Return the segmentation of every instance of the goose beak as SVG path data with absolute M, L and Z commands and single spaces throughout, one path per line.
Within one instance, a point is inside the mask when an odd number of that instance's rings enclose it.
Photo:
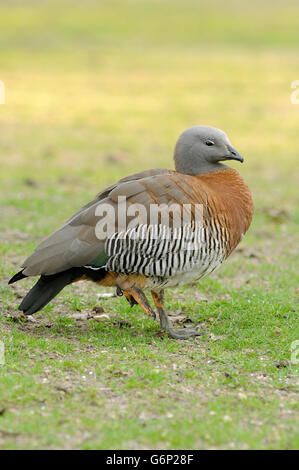
M 227 144 L 227 148 L 229 152 L 229 154 L 226 158 L 226 160 L 236 160 L 242 163 L 243 163 L 244 159 L 232 146 L 228 145 Z

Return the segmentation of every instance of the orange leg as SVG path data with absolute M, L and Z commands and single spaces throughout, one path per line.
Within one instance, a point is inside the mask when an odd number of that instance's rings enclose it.
M 132 308 L 137 303 L 132 295 L 127 291 L 125 291 L 118 286 L 117 285 L 116 292 L 117 296 L 123 296 L 123 294 L 126 298 L 126 299 Z
M 135 302 L 139 304 L 146 314 L 147 315 L 156 318 L 156 317 L 155 313 L 142 290 L 136 287 L 133 287 L 128 290 L 124 291 L 124 294 L 127 299 L 131 304 L 132 299 L 132 297 Z
M 164 303 L 164 290 L 159 291 L 161 292 L 151 291 L 151 292 L 155 305 L 159 313 L 159 310 L 165 310 Z
M 137 303 L 133 296 L 126 291 L 124 291 L 124 295 L 129 303 L 131 307 L 132 307 L 137 304 Z

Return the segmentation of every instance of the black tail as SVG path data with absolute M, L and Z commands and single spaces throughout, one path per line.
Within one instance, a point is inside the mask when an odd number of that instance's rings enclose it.
M 31 315 L 40 310 L 47 304 L 67 285 L 74 281 L 78 276 L 77 270 L 71 269 L 57 274 L 51 275 L 42 275 L 38 281 L 31 289 L 27 294 L 20 305 L 18 310 L 22 310 L 25 315 Z
M 103 268 L 98 269 L 94 271 L 87 267 L 79 267 L 77 268 L 72 268 L 57 274 L 49 275 L 42 275 L 38 281 L 27 294 L 19 306 L 19 310 L 22 310 L 25 315 L 31 315 L 42 309 L 46 305 L 67 285 L 81 278 L 85 275 L 88 278 L 96 282 L 102 279 L 108 272 Z M 13 277 L 19 276 L 17 275 Z
M 23 270 L 22 270 L 17 273 L 9 280 L 8 284 L 11 284 L 20 280 L 27 277 L 27 276 L 23 274 Z

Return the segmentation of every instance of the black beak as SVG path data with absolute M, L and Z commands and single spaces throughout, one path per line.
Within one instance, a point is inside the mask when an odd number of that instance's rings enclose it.
M 227 144 L 227 148 L 229 152 L 229 154 L 226 158 L 226 160 L 236 160 L 242 163 L 243 163 L 244 159 L 232 146 L 228 145 Z

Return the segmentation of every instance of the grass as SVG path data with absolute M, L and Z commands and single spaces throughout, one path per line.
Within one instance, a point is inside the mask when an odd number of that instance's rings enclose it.
M 0 367 L 0 447 L 6 449 L 31 448 L 154 448 L 173 448 L 298 449 L 298 365 L 291 361 L 291 343 L 299 339 L 297 306 L 298 284 L 296 251 L 298 207 L 295 166 L 297 158 L 298 106 L 290 104 L 291 82 L 298 78 L 298 4 L 294 2 L 244 2 L 190 1 L 132 1 L 74 2 L 58 2 L 1 2 L 0 50 L 1 56 L 0 80 L 6 84 L 6 104 L 0 106 L 0 212 L 1 252 L 0 319 L 1 339 L 5 345 L 5 364 Z M 207 333 L 203 338 L 179 343 L 159 334 L 158 325 L 146 318 L 138 307 L 131 310 L 122 298 L 98 300 L 96 287 L 79 283 L 67 289 L 31 321 L 23 322 L 17 315 L 17 306 L 32 282 L 27 280 L 8 288 L 7 281 L 42 238 L 56 228 L 104 186 L 129 173 L 151 167 L 172 167 L 173 146 L 179 133 L 188 126 L 198 123 L 224 128 L 236 148 L 246 157 L 244 166 L 235 165 L 249 184 L 256 204 L 253 225 L 241 245 L 221 269 L 197 285 L 168 291 L 166 300 L 169 312 L 180 310 Z M 110 318 L 101 322 L 89 317 L 95 305 L 101 305 Z

